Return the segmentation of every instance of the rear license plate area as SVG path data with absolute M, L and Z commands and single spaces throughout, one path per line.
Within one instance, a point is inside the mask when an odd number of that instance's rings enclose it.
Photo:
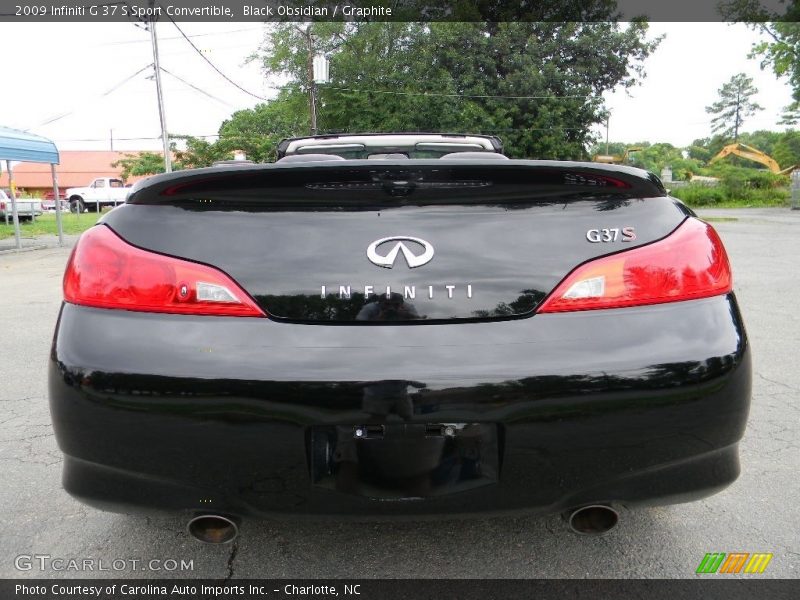
M 363 424 L 328 426 L 315 426 L 310 429 L 309 448 L 312 483 L 317 486 L 346 493 L 384 500 L 419 499 L 461 492 L 498 482 L 499 460 L 497 425 L 481 423 L 433 423 L 421 424 L 393 423 L 379 425 Z

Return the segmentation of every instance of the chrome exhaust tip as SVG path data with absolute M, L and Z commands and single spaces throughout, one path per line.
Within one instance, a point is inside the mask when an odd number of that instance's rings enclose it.
M 212 544 L 224 544 L 232 542 L 238 535 L 239 530 L 236 521 L 223 516 L 205 514 L 192 518 L 189 522 L 187 528 L 190 535 L 201 542 Z
M 617 525 L 619 520 L 619 513 L 611 507 L 607 505 L 587 505 L 564 513 L 564 517 L 567 521 L 571 530 L 576 533 L 582 535 L 602 535 L 607 533 Z

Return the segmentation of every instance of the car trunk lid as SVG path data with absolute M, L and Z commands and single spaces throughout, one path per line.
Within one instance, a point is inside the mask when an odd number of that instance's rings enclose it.
M 573 268 L 593 258 L 639 246 L 669 235 L 690 212 L 667 194 L 657 179 L 643 171 L 621 167 L 542 161 L 455 161 L 345 161 L 205 169 L 154 178 L 134 189 L 127 204 L 108 214 L 104 221 L 131 244 L 150 250 L 211 265 L 228 273 L 272 318 L 311 323 L 438 323 L 454 321 L 515 318 L 529 315 Z

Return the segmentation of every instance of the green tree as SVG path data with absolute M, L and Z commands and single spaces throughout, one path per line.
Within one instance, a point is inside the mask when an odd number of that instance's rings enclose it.
M 761 68 L 771 66 L 773 71 L 778 77 L 787 79 L 792 89 L 793 102 L 785 108 L 782 124 L 794 124 L 800 121 L 800 2 L 796 0 L 781 0 L 781 12 L 765 10 L 763 3 L 756 0 L 729 0 L 721 4 L 723 16 L 729 20 L 748 22 L 751 26 L 764 35 L 765 40 L 753 44 L 750 58 L 761 58 Z
M 702 163 L 707 163 L 712 158 L 714 154 L 703 142 L 705 140 L 696 140 L 686 149 L 690 159 L 696 160 Z
M 732 137 L 734 141 L 738 141 L 740 129 L 746 117 L 751 116 L 764 108 L 750 99 L 759 92 L 753 85 L 753 79 L 740 72 L 734 76 L 718 90 L 719 100 L 706 108 L 707 113 L 716 115 L 711 121 L 712 131 L 721 133 L 723 137 Z
M 739 136 L 739 142 L 753 147 L 773 157 L 784 168 L 800 163 L 800 132 L 792 130 L 781 132 L 762 130 L 743 133 Z M 708 163 L 728 142 L 720 136 L 695 140 L 688 149 L 690 158 L 695 159 L 702 163 Z M 753 161 L 731 156 L 725 159 L 725 163 L 742 167 L 753 168 Z
M 800 167 L 800 131 L 790 130 L 783 134 L 780 140 L 776 143 L 772 153 L 773 158 L 779 163 L 782 169 L 785 169 L 796 165 Z
M 787 124 L 797 123 L 800 118 L 800 22 L 800 3 L 792 2 L 786 15 L 783 16 L 784 22 L 759 23 L 758 27 L 770 40 L 753 45 L 752 57 L 761 57 L 761 68 L 770 64 L 775 75 L 789 80 L 789 84 L 792 88 L 792 96 L 793 102 L 785 108 L 782 123 Z
M 694 158 L 705 162 L 715 155 L 725 146 L 730 143 L 730 139 L 719 135 L 715 135 L 710 137 L 697 139 L 693 141 L 688 150 L 690 158 Z
M 175 142 L 171 143 L 174 156 L 173 169 L 178 170 L 190 168 L 199 168 L 211 166 L 216 161 L 229 159 L 233 158 L 233 151 L 220 145 L 216 142 L 210 142 L 204 139 L 182 135 L 171 135 L 171 140 L 182 140 L 185 145 L 185 149 L 178 149 Z
M 131 176 L 139 176 L 150 175 L 164 172 L 164 158 L 162 154 L 151 152 L 140 152 L 136 154 L 124 154 L 122 158 L 112 163 L 112 167 L 122 167 L 121 176 L 123 180 L 127 180 Z
M 667 143 L 658 143 L 654 144 L 640 143 L 635 145 L 643 150 L 632 154 L 631 164 L 655 173 L 659 174 L 664 167 L 670 167 L 673 173 L 673 177 L 677 180 L 689 179 L 692 174 L 697 174 L 701 169 L 701 162 L 695 159 L 684 157 L 684 150 Z
M 197 168 L 210 166 L 215 161 L 234 157 L 232 151 L 216 143 L 212 143 L 203 139 L 181 135 L 171 135 L 170 145 L 173 156 L 172 169 L 177 171 L 188 168 Z M 126 180 L 129 176 L 151 175 L 165 172 L 163 154 L 151 152 L 141 152 L 137 154 L 127 154 L 122 158 L 111 165 L 115 167 L 122 166 L 121 177 Z M 175 140 L 182 140 L 185 144 L 185 149 L 179 149 Z
M 750 146 L 754 147 L 767 154 L 772 155 L 776 146 L 785 134 L 781 132 L 762 130 L 758 130 L 753 132 L 748 132 L 740 134 L 739 141 Z
M 607 145 L 604 141 L 600 141 L 590 148 L 589 153 L 590 156 L 603 155 L 622 156 L 627 148 L 634 147 L 634 145 L 622 143 L 623 142 L 611 142 Z
M 785 108 L 779 124 L 786 125 L 794 125 L 800 122 L 800 102 L 793 102 Z
M 792 89 L 793 102 L 785 108 L 782 123 L 787 124 L 796 124 L 800 118 L 800 22 L 800 4 L 793 2 L 785 18 L 787 22 L 762 23 L 758 25 L 759 30 L 768 36 L 769 40 L 755 44 L 751 53 L 751 57 L 761 57 L 761 67 L 771 65 L 774 72 L 779 78 L 787 78 Z
M 237 111 L 219 127 L 220 136 L 216 144 L 220 149 L 229 151 L 240 150 L 244 151 L 249 159 L 259 162 L 275 161 L 277 143 L 284 138 L 302 135 L 308 131 L 309 119 L 307 100 L 298 94 L 283 89 L 276 100 L 264 104 L 260 104 L 251 109 Z
M 660 40 L 646 41 L 647 23 L 633 22 L 625 26 L 607 22 L 543 22 L 315 23 L 303 26 L 292 23 L 276 24 L 256 57 L 267 75 L 284 77 L 290 82 L 279 102 L 306 105 L 300 114 L 308 114 L 308 26 L 315 51 L 329 54 L 331 82 L 319 87 L 318 129 L 325 132 L 456 131 L 496 134 L 503 138 L 507 154 L 517 157 L 554 158 L 582 158 L 593 139 L 592 126 L 606 118 L 601 94 L 616 87 L 632 87 L 644 76 L 643 61 L 655 50 Z

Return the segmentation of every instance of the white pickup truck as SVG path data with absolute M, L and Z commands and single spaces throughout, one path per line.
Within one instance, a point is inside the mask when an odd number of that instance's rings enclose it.
M 67 188 L 66 197 L 69 203 L 71 212 L 78 213 L 93 209 L 99 212 L 105 207 L 124 203 L 131 188 L 125 186 L 123 180 L 116 178 L 102 177 L 94 179 L 87 187 Z

